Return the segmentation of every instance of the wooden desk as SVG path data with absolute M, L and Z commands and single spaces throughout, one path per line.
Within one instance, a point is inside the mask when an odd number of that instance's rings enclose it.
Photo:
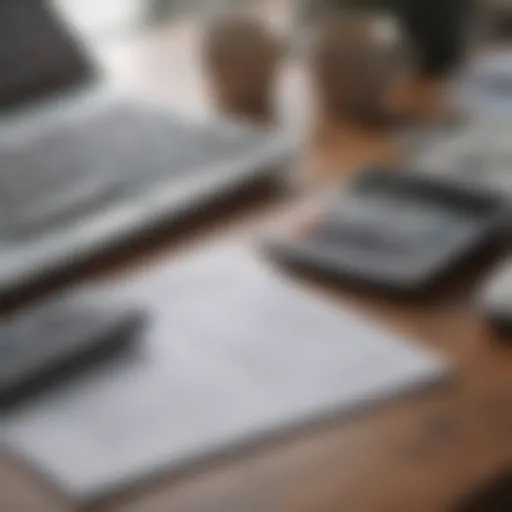
M 385 406 L 351 421 L 333 421 L 305 432 L 295 434 L 280 442 L 254 449 L 173 479 L 163 477 L 98 509 L 108 512 L 429 512 L 446 511 L 479 482 L 512 462 L 512 350 L 497 342 L 471 311 L 468 298 L 474 276 L 464 279 L 434 302 L 419 304 L 397 303 L 339 288 L 324 291 L 335 301 L 354 304 L 401 332 L 417 337 L 451 358 L 459 368 L 454 384 Z M 101 54 L 118 82 L 200 116 L 210 112 L 194 50 L 195 32 L 185 23 L 107 49 Z M 163 236 L 156 250 L 147 251 L 120 264 L 103 266 L 102 276 L 118 276 L 139 265 L 199 247 L 208 241 L 235 237 L 248 240 L 270 219 L 280 215 L 285 201 L 274 198 L 252 202 L 229 216 L 229 222 L 209 224 L 190 236 L 170 241 Z M 354 133 L 344 129 L 331 127 L 325 129 L 309 160 L 316 172 L 324 171 L 323 178 L 346 172 L 371 155 L 389 157 L 392 153 L 385 138 Z M 35 477 L 27 473 L 5 457 L 0 457 L 0 512 L 69 512 L 75 509 Z M 303 93 L 296 71 L 291 69 L 287 79 L 299 99 Z

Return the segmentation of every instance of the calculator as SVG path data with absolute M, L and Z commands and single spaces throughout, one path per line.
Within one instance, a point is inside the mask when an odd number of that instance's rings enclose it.
M 309 209 L 304 218 L 300 216 L 265 240 L 265 246 L 270 256 L 279 263 L 383 289 L 412 294 L 425 291 L 437 283 L 451 270 L 464 260 L 472 256 L 505 231 L 511 210 L 509 202 L 499 194 L 428 175 L 374 168 L 366 170 L 346 186 L 320 201 L 316 208 Z

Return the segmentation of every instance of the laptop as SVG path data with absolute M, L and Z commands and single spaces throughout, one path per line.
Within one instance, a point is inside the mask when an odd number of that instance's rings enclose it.
M 141 235 L 161 224 L 168 226 L 257 182 L 275 179 L 280 166 L 293 152 L 293 144 L 287 136 L 219 121 L 206 124 L 179 117 L 161 106 L 127 97 L 115 90 L 95 67 L 81 44 L 74 39 L 47 2 L 33 0 L 1 0 L 0 9 L 0 203 L 0 296 L 19 290 L 53 274 L 67 269 Z

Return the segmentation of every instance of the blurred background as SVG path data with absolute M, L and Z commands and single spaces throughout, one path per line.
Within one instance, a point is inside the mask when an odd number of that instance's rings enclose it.
M 109 38 L 126 36 L 134 31 L 153 25 L 171 20 L 180 16 L 198 11 L 213 11 L 241 4 L 244 0 L 121 0 L 54 0 L 56 5 L 77 28 L 88 36 L 94 38 Z

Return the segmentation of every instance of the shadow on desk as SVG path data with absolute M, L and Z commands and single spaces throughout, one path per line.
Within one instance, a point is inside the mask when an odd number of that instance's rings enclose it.
M 508 512 L 512 511 L 512 465 L 506 472 L 487 484 L 475 494 L 464 500 L 461 506 L 456 507 L 453 512 Z

